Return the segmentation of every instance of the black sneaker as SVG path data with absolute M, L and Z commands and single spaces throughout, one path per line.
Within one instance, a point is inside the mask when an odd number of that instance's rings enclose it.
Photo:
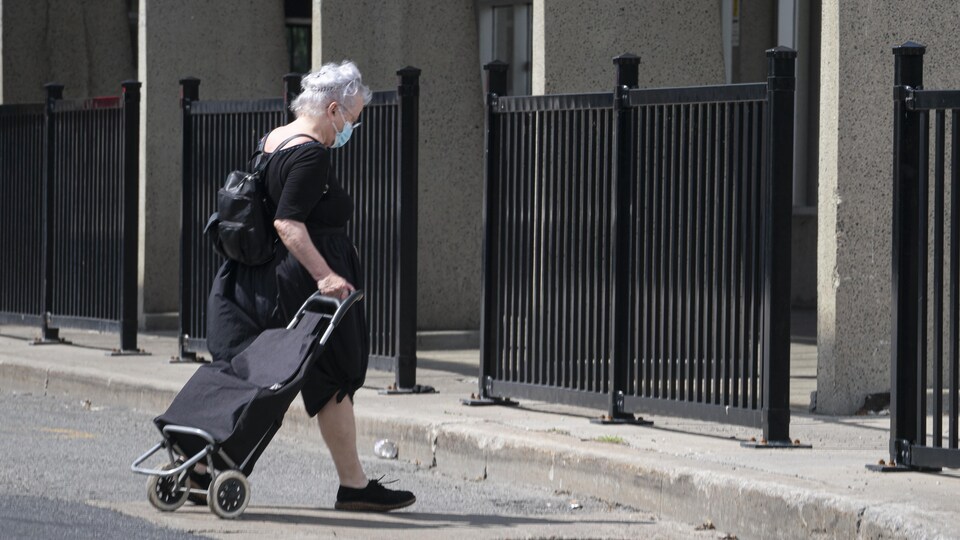
M 342 510 L 378 512 L 384 512 L 409 506 L 416 502 L 415 496 L 410 491 L 392 490 L 387 488 L 378 480 L 370 480 L 367 486 L 363 488 L 352 488 L 341 486 L 338 491 L 335 509 Z

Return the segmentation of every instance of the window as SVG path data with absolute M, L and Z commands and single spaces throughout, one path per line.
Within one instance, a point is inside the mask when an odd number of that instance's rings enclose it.
M 286 35 L 289 59 L 289 72 L 304 73 L 311 71 L 312 19 L 312 0 L 285 0 L 284 4 L 285 8 Z
M 530 95 L 532 87 L 531 61 L 532 57 L 532 5 L 529 1 L 493 0 L 478 0 L 479 27 L 481 66 L 496 59 L 508 63 L 510 67 L 507 79 L 507 95 Z

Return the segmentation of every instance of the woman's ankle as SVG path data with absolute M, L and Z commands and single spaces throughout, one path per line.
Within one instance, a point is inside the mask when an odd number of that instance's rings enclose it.
M 340 486 L 355 489 L 363 489 L 369 484 L 369 480 L 365 476 L 361 478 L 341 478 L 340 482 Z

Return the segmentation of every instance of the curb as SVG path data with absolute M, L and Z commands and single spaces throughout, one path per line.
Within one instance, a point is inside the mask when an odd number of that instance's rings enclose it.
M 388 418 L 356 410 L 358 447 L 371 448 L 375 439 L 387 437 L 399 443 L 400 459 L 455 477 L 504 483 L 518 482 L 595 497 L 608 502 L 651 511 L 655 516 L 692 524 L 712 521 L 718 529 L 734 531 L 741 537 L 803 539 L 814 538 L 930 538 L 945 534 L 930 525 L 916 506 L 904 504 L 880 504 L 820 493 L 812 489 L 787 487 L 779 483 L 737 478 L 734 474 L 695 469 L 681 463 L 667 463 L 672 458 L 653 454 L 638 454 L 627 448 L 591 449 L 587 451 L 570 447 L 569 442 L 540 433 L 528 434 L 496 424 L 470 424 L 455 422 L 431 424 L 400 418 Z M 95 395 L 103 404 L 146 410 L 163 410 L 170 403 L 179 388 L 160 388 L 146 384 L 10 363 L 0 362 L 0 389 L 82 399 Z M 299 400 L 294 402 L 284 424 L 287 434 L 315 434 L 316 422 L 307 417 Z

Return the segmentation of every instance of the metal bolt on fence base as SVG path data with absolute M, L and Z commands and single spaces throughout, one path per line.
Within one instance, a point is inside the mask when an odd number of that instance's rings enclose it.
M 119 349 L 113 349 L 105 353 L 106 356 L 116 357 L 117 356 L 150 356 L 153 354 L 148 352 L 143 349 L 138 348 L 138 349 L 127 350 Z
M 378 390 L 378 394 L 383 395 L 421 394 L 439 393 L 432 386 L 416 384 L 411 387 L 403 388 L 405 387 L 399 387 L 395 384 L 392 384 L 385 388 Z
M 515 407 L 520 403 L 509 398 L 485 397 L 472 393 L 471 394 L 470 398 L 463 398 L 460 400 L 463 405 L 470 406 L 488 406 L 495 405 Z
M 740 446 L 744 448 L 765 449 L 812 449 L 812 445 L 808 444 L 802 444 L 799 439 L 792 440 L 780 440 L 768 441 L 762 438 L 758 441 L 753 437 L 748 441 L 742 441 Z
M 171 356 L 169 362 L 172 364 L 187 364 L 207 363 L 211 362 L 204 357 L 193 352 L 182 352 L 180 356 Z
M 885 473 L 902 472 L 941 472 L 942 468 L 933 467 L 911 466 L 904 465 L 893 461 L 887 463 L 884 459 L 880 459 L 877 464 L 869 464 L 865 465 L 865 469 L 875 472 Z
M 623 424 L 643 426 L 654 425 L 653 421 L 646 420 L 642 417 L 636 417 L 631 414 L 618 414 L 611 416 L 604 414 L 597 418 L 591 418 L 589 423 L 606 425 L 611 424 Z

